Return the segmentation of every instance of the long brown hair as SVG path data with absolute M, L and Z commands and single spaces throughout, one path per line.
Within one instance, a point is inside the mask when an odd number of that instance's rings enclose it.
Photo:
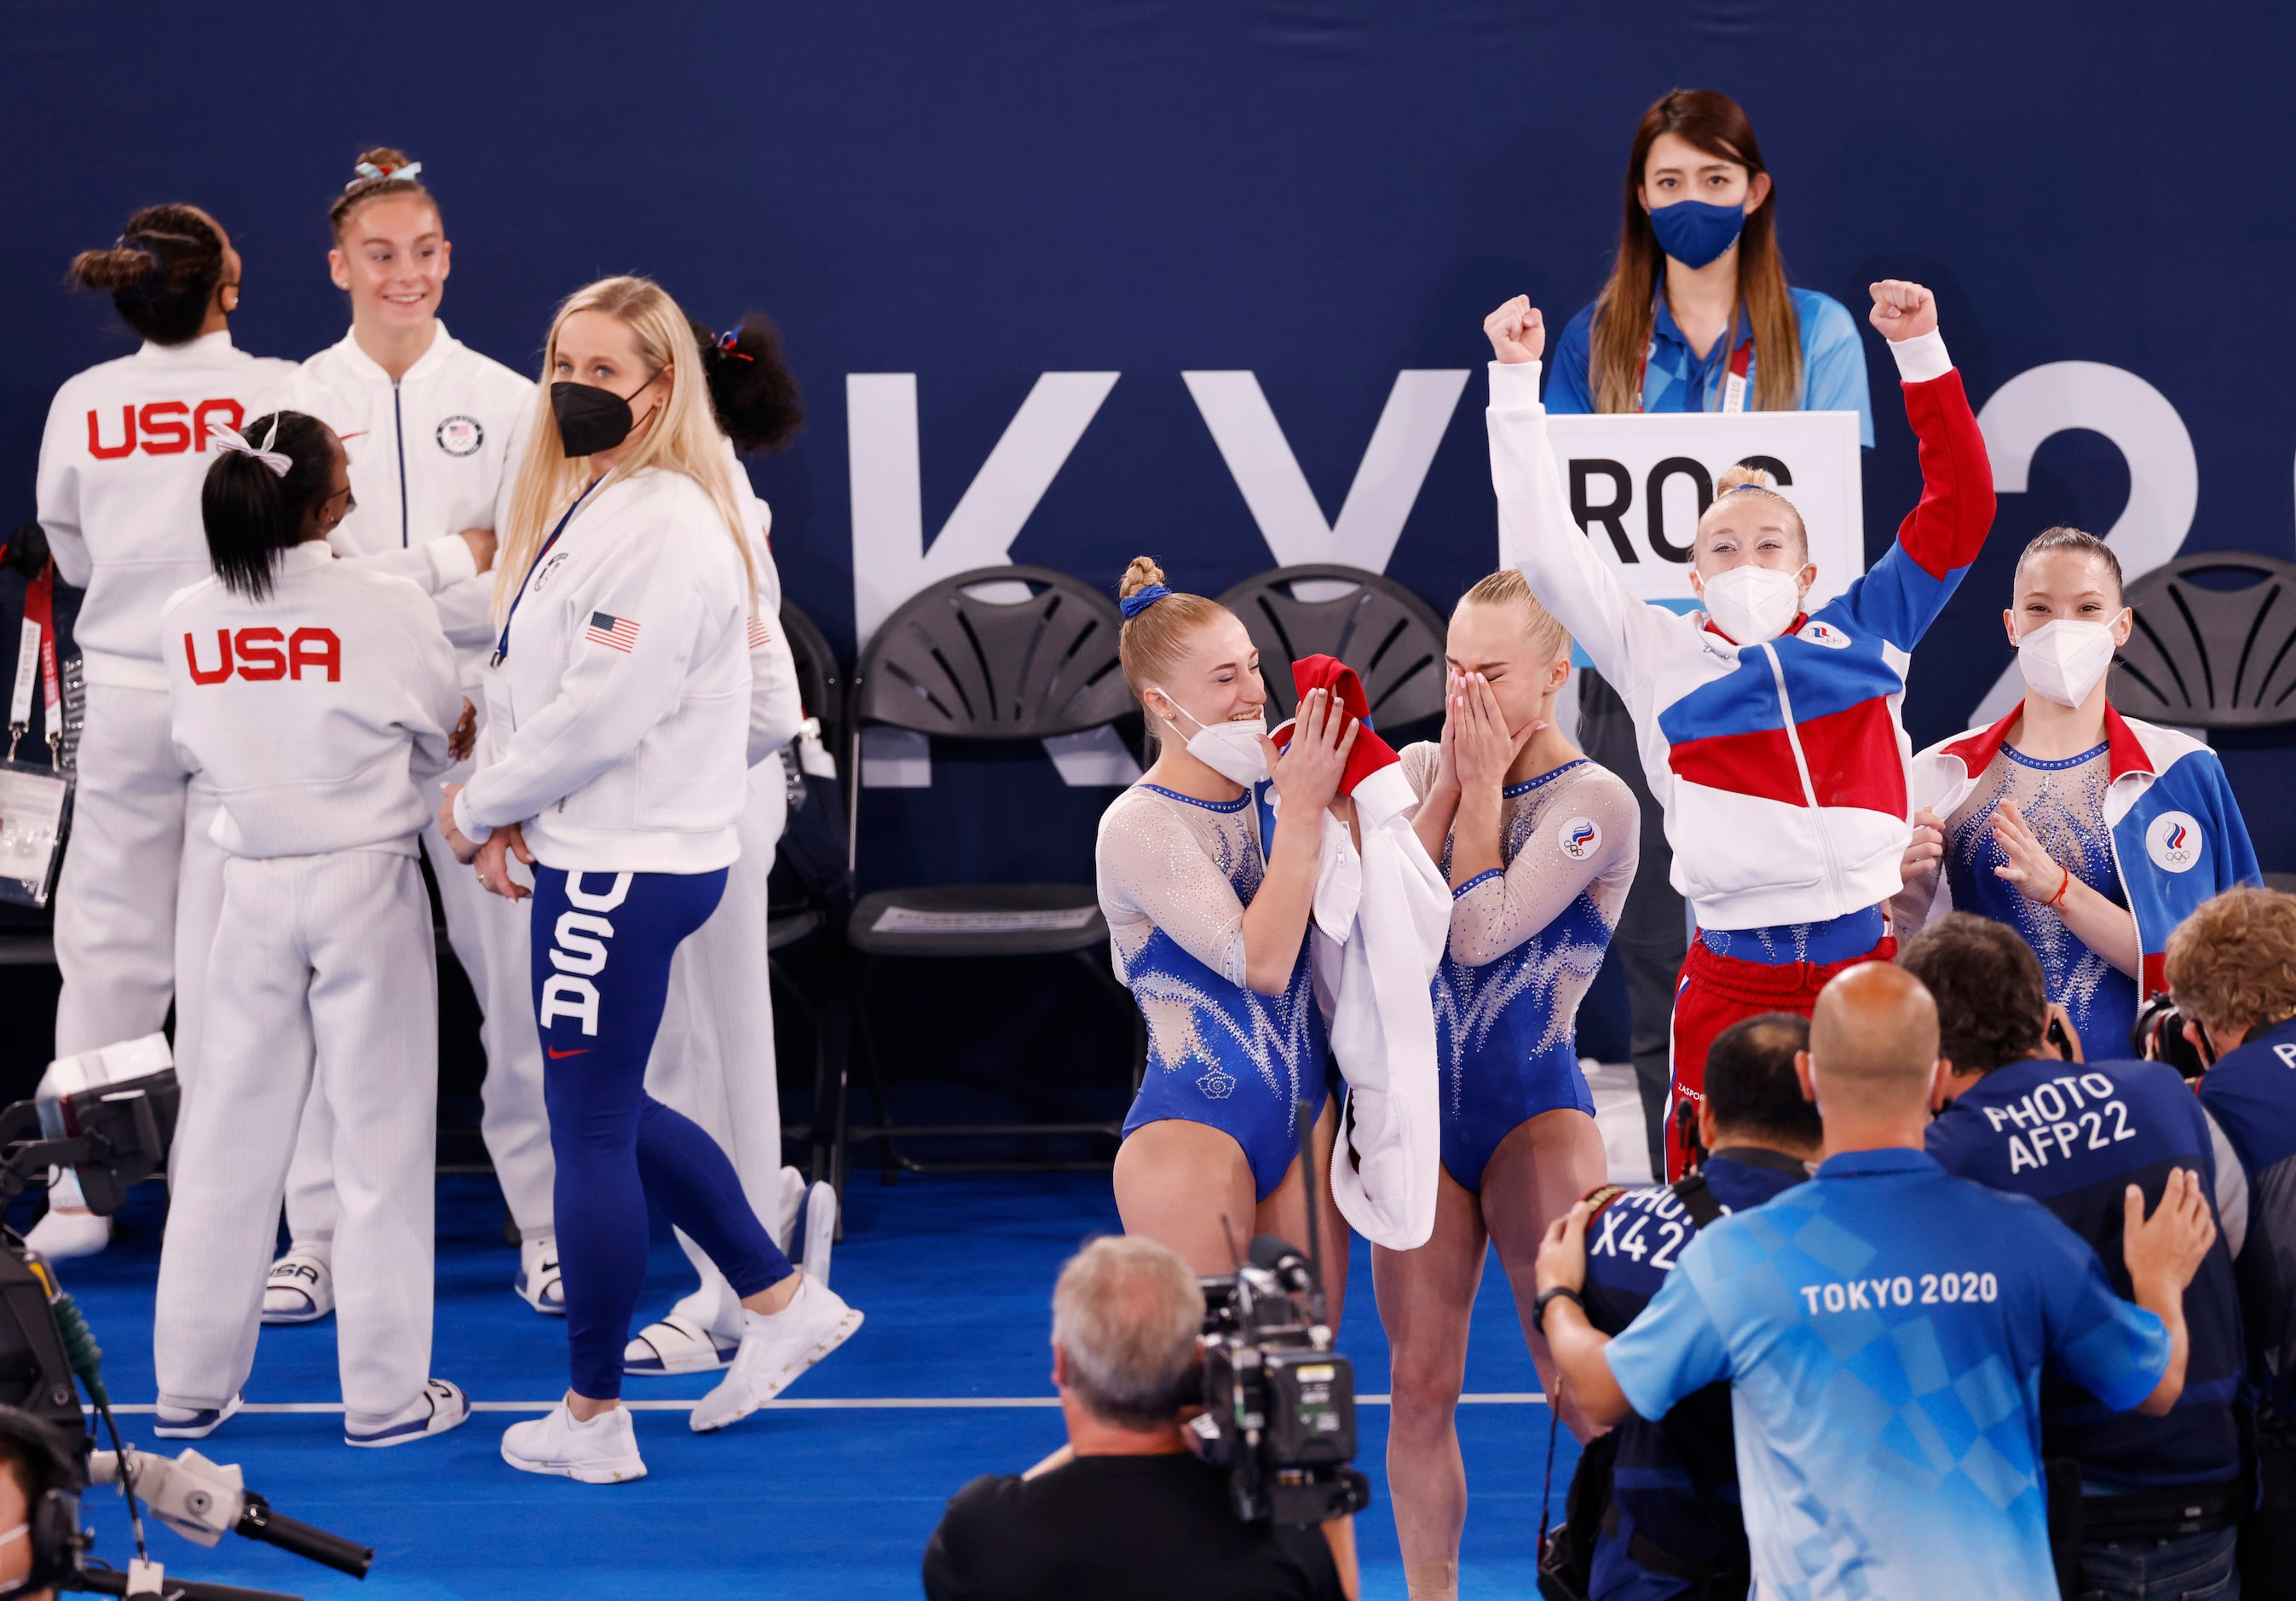
M 1658 100 L 1644 113 L 1634 140 L 1624 185 L 1624 214 L 1614 267 L 1596 302 L 1590 347 L 1590 384 L 1598 412 L 1632 412 L 1639 407 L 1638 382 L 1652 328 L 1655 298 L 1665 259 L 1640 197 L 1649 152 L 1659 135 L 1672 133 L 1703 152 L 1747 168 L 1750 177 L 1767 172 L 1751 124 L 1738 103 L 1717 91 L 1677 89 Z M 1746 305 L 1758 359 L 1751 404 L 1758 410 L 1793 410 L 1799 404 L 1803 374 L 1799 324 L 1775 236 L 1775 183 L 1764 203 L 1746 218 L 1737 246 L 1739 294 Z

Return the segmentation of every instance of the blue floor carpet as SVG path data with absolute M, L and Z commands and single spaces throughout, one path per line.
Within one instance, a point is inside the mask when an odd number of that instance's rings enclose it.
M 977 1473 L 1019 1471 L 1062 1442 L 1061 1417 L 1052 1407 L 812 1408 L 778 1406 L 714 1437 L 692 1435 L 682 1410 L 639 1410 L 636 1422 L 651 1476 L 629 1486 L 588 1487 L 512 1472 L 496 1456 L 500 1432 L 520 1415 L 489 1410 L 441 1440 L 378 1452 L 345 1448 L 335 1414 L 242 1414 L 200 1447 L 212 1459 L 238 1465 L 279 1511 L 374 1546 L 377 1562 L 365 1584 L 235 1537 L 209 1552 L 155 1526 L 152 1547 L 173 1575 L 324 1597 L 516 1599 L 581 1596 L 915 1597 L 919 1554 L 949 1494 Z M 1048 1398 L 1048 1297 L 1060 1261 L 1087 1236 L 1118 1228 L 1105 1174 L 857 1179 L 832 1277 L 868 1321 L 850 1343 L 792 1388 L 784 1400 Z M 501 1244 L 502 1203 L 489 1178 L 448 1178 L 440 1182 L 434 1373 L 463 1384 L 477 1402 L 547 1404 L 565 1385 L 563 1324 L 535 1315 L 509 1291 L 517 1253 Z M 1464 1406 L 1460 1428 L 1473 1496 L 1464 1554 L 1463 1597 L 1530 1595 L 1549 1414 L 1542 1404 Z M 135 1193 L 112 1250 L 62 1273 L 105 1350 L 105 1375 L 116 1401 L 149 1403 L 154 1392 L 149 1337 L 163 1198 L 148 1184 Z M 251 1403 L 337 1402 L 332 1323 L 266 1331 L 247 1395 Z M 1535 1392 L 1538 1386 L 1494 1258 L 1477 1308 L 1466 1388 L 1471 1392 Z M 1383 1466 L 1386 1408 L 1361 1408 L 1361 1457 L 1376 1499 L 1358 1528 L 1368 1597 L 1404 1597 Z M 1367 1394 L 1387 1390 L 1387 1350 L 1372 1301 L 1367 1249 L 1357 1244 L 1341 1338 Z M 658 1220 L 644 1317 L 656 1316 L 690 1285 L 684 1260 Z M 122 1567 L 131 1553 L 127 1519 L 115 1491 L 90 1493 L 97 1555 Z M 702 1376 L 630 1383 L 632 1400 L 692 1400 L 714 1381 Z M 174 1453 L 138 1414 L 120 1418 L 130 1442 Z M 1556 1457 L 1555 1513 L 1576 1453 L 1566 1431 Z

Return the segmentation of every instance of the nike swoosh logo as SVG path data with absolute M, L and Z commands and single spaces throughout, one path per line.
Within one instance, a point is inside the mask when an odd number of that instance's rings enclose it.
M 351 432 L 340 434 L 337 436 L 339 442 L 346 441 L 356 439 L 365 437 L 369 431 L 358 431 Z
M 559 1059 L 580 1054 L 586 1054 L 592 1047 L 583 1047 L 573 1050 L 561 1050 L 554 1048 L 547 1048 L 547 1055 L 552 1059 Z

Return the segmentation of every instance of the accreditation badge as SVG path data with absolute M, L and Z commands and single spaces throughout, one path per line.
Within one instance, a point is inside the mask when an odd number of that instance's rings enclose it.
M 72 794 L 71 780 L 48 765 L 0 759 L 0 900 L 41 908 L 50 905 L 69 830 Z

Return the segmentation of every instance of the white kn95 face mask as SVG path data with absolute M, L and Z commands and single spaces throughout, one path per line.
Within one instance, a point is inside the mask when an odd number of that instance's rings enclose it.
M 2047 700 L 2071 709 L 2081 705 L 2108 669 L 2116 649 L 2110 624 L 2074 620 L 2054 620 L 2035 628 L 2018 642 L 2019 667 L 2030 688 Z
M 1778 636 L 1791 622 L 1801 605 L 1797 574 L 1750 564 L 1729 569 L 1703 580 L 1702 603 L 1716 626 L 1738 645 L 1752 645 Z
M 1262 741 L 1267 730 L 1264 713 L 1250 720 L 1229 720 L 1216 724 L 1205 724 L 1157 686 L 1176 712 L 1198 725 L 1198 732 L 1188 740 L 1185 748 L 1200 760 L 1231 781 L 1249 788 L 1268 781 L 1270 774 Z

